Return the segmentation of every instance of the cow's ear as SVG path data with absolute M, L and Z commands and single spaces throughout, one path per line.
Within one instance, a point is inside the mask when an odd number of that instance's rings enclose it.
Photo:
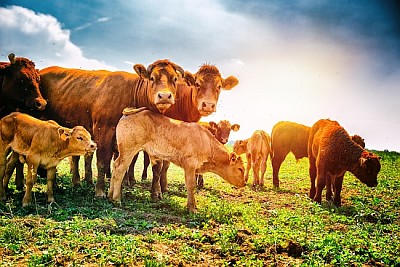
M 193 74 L 188 71 L 185 71 L 184 78 L 185 82 L 190 86 L 193 86 L 195 83 L 195 79 Z
M 60 139 L 64 141 L 68 140 L 71 136 L 72 132 L 72 130 L 67 128 L 61 127 L 59 129 L 58 127 L 58 132 Z
M 135 64 L 133 67 L 133 68 L 138 75 L 142 78 L 144 79 L 149 77 L 148 76 L 147 69 L 141 64 Z
M 216 129 L 217 128 L 217 124 L 215 122 L 211 121 L 210 120 L 209 124 L 211 127 Z
M 16 60 L 15 55 L 16 54 L 10 53 L 8 56 L 9 59 L 11 64 L 15 64 Z
M 222 84 L 222 88 L 226 90 L 229 90 L 236 86 L 239 82 L 237 78 L 233 76 L 229 76 L 228 78 L 224 79 Z
M 364 157 L 360 157 L 359 160 L 360 166 L 363 167 L 364 167 L 367 160 L 368 159 Z
M 240 129 L 240 125 L 239 124 L 235 124 L 231 126 L 231 130 L 235 131 L 235 132 L 239 130 Z

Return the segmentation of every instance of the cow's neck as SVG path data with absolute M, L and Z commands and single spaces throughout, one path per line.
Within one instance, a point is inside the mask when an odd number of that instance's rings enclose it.
M 211 148 L 209 156 L 208 161 L 204 163 L 201 169 L 201 172 L 207 172 L 209 171 L 217 174 L 221 176 L 222 177 L 221 175 L 229 162 L 230 153 L 229 152 L 224 146 L 213 137 L 211 143 Z
M 159 112 L 156 106 L 148 99 L 150 89 L 149 86 L 149 81 L 146 79 L 139 78 L 136 86 L 132 87 L 132 91 L 131 93 L 133 100 L 132 98 L 131 106 L 137 108 L 142 107 L 146 107 L 155 112 Z

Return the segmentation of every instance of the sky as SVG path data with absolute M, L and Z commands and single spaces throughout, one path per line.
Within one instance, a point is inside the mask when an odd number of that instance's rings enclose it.
M 108 0 L 64 1 L 44 0 L 38 1 L 22 0 L 4 1 L 0 2 L 0 61 L 8 61 L 7 55 L 12 52 L 18 56 L 29 57 L 39 69 L 53 65 L 86 69 L 99 69 L 133 71 L 132 66 L 138 63 L 146 66 L 159 59 L 169 59 L 194 74 L 203 63 L 216 65 L 224 78 L 233 75 L 239 79 L 239 84 L 230 91 L 223 91 L 215 114 L 201 119 L 205 121 L 218 121 L 224 119 L 241 125 L 240 131 L 231 133 L 230 140 L 246 139 L 256 130 L 264 130 L 270 134 L 274 124 L 280 121 L 292 121 L 310 126 L 322 117 L 336 120 L 351 134 L 359 134 L 364 138 L 368 149 L 400 151 L 400 15 L 400 5 L 394 0 L 335 0 L 300 0 L 296 1 L 282 0 L 201 0 L 183 1 L 169 0 L 137 1 Z

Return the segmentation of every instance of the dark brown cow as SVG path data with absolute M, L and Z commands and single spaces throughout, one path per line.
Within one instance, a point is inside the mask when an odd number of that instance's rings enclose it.
M 82 155 L 92 152 L 96 149 L 96 144 L 91 140 L 91 136 L 89 132 L 81 126 L 77 126 L 72 129 L 62 127 L 53 121 L 42 121 L 23 113 L 14 112 L 0 120 L 0 198 L 4 199 L 3 179 L 6 167 L 6 157 L 11 149 L 17 153 L 12 154 L 17 156 L 18 158 L 13 157 L 12 161 L 7 164 L 13 165 L 17 160 L 26 161 L 28 168 L 28 174 L 26 180 L 26 191 L 23 200 L 23 206 L 27 206 L 31 201 L 31 191 L 36 179 L 37 170 L 40 165 L 47 170 L 47 186 L 48 202 L 54 202 L 53 191 L 53 184 L 55 180 L 56 167 L 60 161 L 66 157 Z M 6 187 L 8 185 L 9 175 L 4 182 Z
M 245 175 L 245 179 L 247 183 L 249 176 L 250 169 L 253 168 L 253 187 L 260 186 L 264 186 L 264 177 L 266 170 L 266 165 L 268 158 L 271 153 L 270 141 L 270 137 L 265 131 L 261 130 L 256 130 L 249 139 L 241 140 L 236 140 L 233 146 L 233 151 L 239 155 L 245 153 L 247 160 L 247 165 Z M 260 173 L 260 167 L 261 169 L 261 176 Z
M 190 212 L 196 212 L 196 203 L 194 195 L 195 183 L 195 173 L 212 172 L 217 174 L 230 183 L 238 187 L 242 187 L 245 185 L 244 174 L 244 167 L 241 158 L 230 152 L 220 143 L 215 138 L 212 134 L 197 123 L 188 123 L 174 120 L 143 108 L 134 110 L 125 110 L 124 115 L 119 122 L 116 129 L 116 138 L 118 147 L 119 155 L 114 164 L 108 197 L 111 201 L 120 202 L 121 198 L 121 185 L 124 175 L 128 168 L 134 156 L 141 150 L 147 151 L 152 159 L 152 162 L 159 160 L 168 160 L 183 168 L 185 172 L 185 183 L 188 194 L 188 198 L 187 207 Z
M 273 183 L 274 187 L 279 188 L 279 171 L 282 163 L 285 159 L 288 153 L 292 152 L 297 160 L 308 156 L 308 142 L 310 129 L 311 127 L 300 124 L 294 122 L 284 121 L 276 123 L 272 130 L 271 139 L 271 148 L 273 152 L 272 160 L 273 174 Z M 365 146 L 364 140 L 358 135 L 354 135 L 351 139 L 364 148 Z
M 233 124 L 232 126 L 228 120 L 222 120 L 217 123 L 213 122 L 214 121 L 206 122 L 197 122 L 201 125 L 210 131 L 216 138 L 220 143 L 225 144 L 228 142 L 230 133 L 231 131 L 232 130 L 236 132 L 240 129 L 240 125 L 238 124 Z M 204 182 L 203 175 L 201 174 L 196 174 L 196 180 L 198 189 L 199 188 L 204 188 Z
M 135 65 L 134 69 L 138 75 L 120 71 L 116 72 L 104 71 L 91 71 L 75 69 L 69 69 L 58 67 L 50 67 L 40 71 L 41 79 L 41 92 L 49 103 L 45 113 L 48 118 L 68 127 L 72 127 L 80 124 L 89 130 L 98 146 L 96 153 L 98 174 L 96 186 L 95 195 L 99 197 L 105 197 L 105 173 L 109 173 L 115 138 L 115 128 L 121 116 L 122 110 L 127 107 L 147 107 L 152 110 L 163 113 L 175 102 L 177 85 L 179 77 L 184 75 L 183 68 L 167 60 L 158 60 L 146 68 L 139 64 Z M 73 178 L 74 184 L 79 184 L 79 178 L 77 158 L 75 159 Z M 91 167 L 87 163 L 85 176 L 91 183 Z
M 333 203 L 337 206 L 341 206 L 341 199 L 340 195 L 342 188 L 343 178 L 346 171 L 350 171 L 363 183 L 370 187 L 374 187 L 378 185 L 377 176 L 381 167 L 378 156 L 365 150 L 358 144 L 353 141 L 344 128 L 340 126 L 338 122 L 324 119 L 315 123 L 311 129 L 308 144 L 308 153 L 310 165 L 309 173 L 311 181 L 310 198 L 321 204 L 322 192 L 325 186 L 327 187 L 326 198 L 328 201 L 332 201 L 332 189 L 334 193 Z M 317 180 L 317 184 L 315 187 L 315 180 Z
M 281 121 L 274 125 L 271 135 L 272 162 L 273 174 L 273 183 L 274 187 L 279 188 L 279 170 L 282 163 L 285 159 L 288 153 L 292 152 L 297 160 L 308 156 L 307 150 L 310 127 L 300 124 L 293 122 L 285 121 Z
M 236 77 L 230 76 L 224 79 L 216 66 L 204 64 L 194 75 L 186 72 L 185 77 L 186 83 L 179 83 L 177 93 L 176 102 L 163 114 L 171 118 L 187 122 L 198 122 L 202 116 L 207 116 L 216 111 L 217 104 L 221 90 L 230 90 L 238 84 L 238 80 Z M 153 166 L 152 197 L 154 201 L 162 197 L 162 192 L 167 192 L 167 170 L 169 166 L 169 162 L 161 161 L 163 162 Z M 134 175 L 130 175 L 131 180 Z

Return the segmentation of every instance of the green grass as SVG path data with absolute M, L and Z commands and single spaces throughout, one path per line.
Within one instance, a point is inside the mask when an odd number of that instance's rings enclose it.
M 400 266 L 400 154 L 393 152 L 377 152 L 382 158 L 382 169 L 378 177 L 379 185 L 375 188 L 369 188 L 362 184 L 351 174 L 346 174 L 342 194 L 342 207 L 338 208 L 324 201 L 320 206 L 307 197 L 309 188 L 308 159 L 303 159 L 297 162 L 291 154 L 283 164 L 280 173 L 281 189 L 272 189 L 272 175 L 270 161 L 268 163 L 266 185 L 262 190 L 254 191 L 250 185 L 242 189 L 236 189 L 214 174 L 205 174 L 205 189 L 196 191 L 198 214 L 189 214 L 186 210 L 186 194 L 182 169 L 172 165 L 169 171 L 169 191 L 161 201 L 155 203 L 150 200 L 150 181 L 140 181 L 131 189 L 125 189 L 121 206 L 114 206 L 105 199 L 95 199 L 93 188 L 82 183 L 82 188 L 73 189 L 66 159 L 58 168 L 58 181 L 60 188 L 55 194 L 56 203 L 46 204 L 45 180 L 40 178 L 34 188 L 33 204 L 27 208 L 22 208 L 23 193 L 16 191 L 11 180 L 12 193 L 6 203 L 0 204 L 0 266 L 216 266 Z M 140 177 L 141 166 L 137 166 L 136 178 Z

